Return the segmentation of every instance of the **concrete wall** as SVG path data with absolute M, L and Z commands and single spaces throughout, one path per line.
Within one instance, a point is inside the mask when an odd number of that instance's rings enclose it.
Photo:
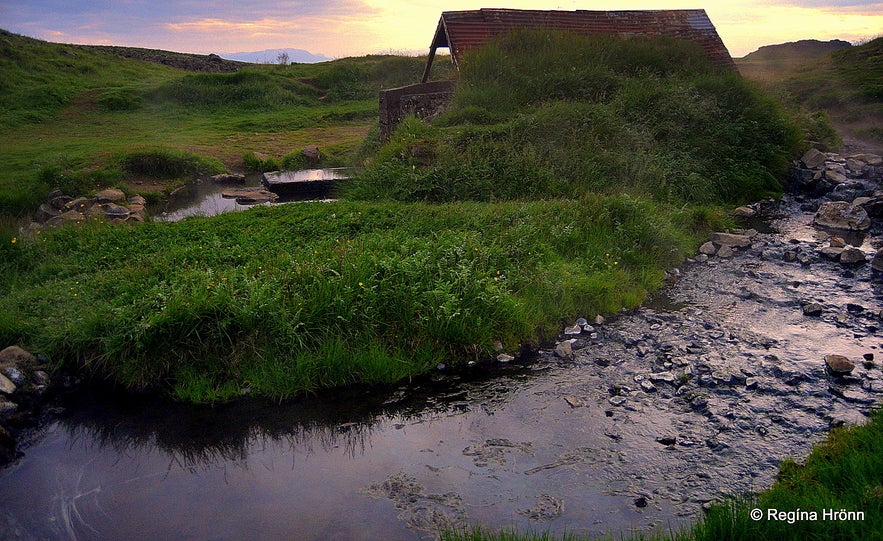
M 419 118 L 430 120 L 442 112 L 449 102 L 456 84 L 452 81 L 438 81 L 411 85 L 387 90 L 380 91 L 380 136 L 383 141 L 388 140 L 391 133 L 399 122 L 409 114 L 413 114 Z

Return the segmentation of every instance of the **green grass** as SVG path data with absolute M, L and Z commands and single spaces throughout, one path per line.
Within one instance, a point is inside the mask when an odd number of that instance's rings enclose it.
M 183 400 L 211 401 L 249 392 L 281 399 L 322 387 L 398 381 L 424 373 L 440 362 L 454 365 L 490 356 L 498 340 L 510 350 L 556 335 L 562 320 L 635 306 L 660 284 L 664 269 L 682 260 L 717 217 L 715 206 L 775 191 L 797 132 L 773 102 L 731 74 L 712 69 L 696 47 L 669 40 L 612 40 L 533 32 L 506 38 L 469 56 L 450 112 L 433 126 L 407 119 L 386 145 L 377 147 L 370 136 L 360 148 L 350 137 L 333 142 L 330 159 L 363 155 L 370 164 L 347 195 L 368 201 L 253 210 L 241 214 L 125 228 L 96 225 L 47 232 L 29 240 L 0 230 L 3 257 L 0 297 L 15 317 L 0 318 L 0 342 L 21 343 L 65 363 L 133 388 L 162 388 Z M 359 127 L 376 87 L 392 86 L 410 74 L 416 59 L 369 57 L 308 66 L 258 66 L 231 73 L 189 74 L 169 69 L 147 82 L 131 76 L 126 87 L 97 86 L 87 93 L 106 105 L 63 110 L 23 129 L 32 136 L 15 140 L 13 156 L 32 193 L 56 184 L 81 192 L 135 178 L 175 179 L 218 171 L 228 163 L 219 152 L 237 152 L 234 160 L 257 170 L 297 160 L 297 149 L 269 152 L 243 143 L 325 122 L 331 130 Z M 97 49 L 83 52 L 110 63 Z M 28 163 L 40 153 L 54 158 Z M 124 125 L 129 133 L 112 139 Z
M 458 203 L 443 206 L 353 203 L 291 205 L 168 224 L 159 223 L 130 228 L 96 226 L 49 231 L 31 239 L 3 240 L 1 298 L 12 317 L 0 320 L 0 343 L 19 343 L 132 388 L 170 388 L 182 399 L 202 401 L 234 395 L 245 390 L 279 399 L 322 387 L 396 381 L 423 373 L 442 361 L 453 365 L 489 356 L 498 340 L 514 352 L 521 342 L 547 338 L 558 331 L 560 319 L 610 312 L 639 303 L 660 281 L 665 267 L 678 261 L 695 240 L 688 233 L 702 213 L 673 210 L 623 196 L 614 198 L 585 197 L 581 200 L 499 204 Z
M 720 207 L 774 192 L 803 135 L 833 139 L 828 118 L 815 112 L 785 113 L 780 103 L 734 75 L 711 68 L 695 46 L 668 40 L 615 40 L 533 32 L 507 37 L 467 57 L 453 105 L 432 127 L 408 118 L 385 146 L 376 140 L 376 90 L 417 81 L 422 59 L 376 56 L 311 65 L 257 66 L 226 74 L 198 74 L 117 56 L 108 49 L 49 44 L 0 31 L 0 303 L 0 345 L 18 343 L 63 364 L 132 389 L 161 389 L 183 401 L 210 402 L 249 393 L 279 399 L 321 388 L 401 381 L 429 372 L 439 362 L 456 365 L 491 356 L 498 340 L 510 351 L 555 335 L 564 321 L 637 305 L 661 282 L 664 269 L 681 261 L 718 220 Z M 77 194 L 143 177 L 172 182 L 233 167 L 258 169 L 298 161 L 297 152 L 305 144 L 318 144 L 333 163 L 363 158 L 369 165 L 342 202 L 263 208 L 215 217 L 121 227 L 98 223 L 49 231 L 24 239 L 17 233 L 18 215 L 30 213 L 53 185 Z M 802 465 L 785 463 L 778 483 L 763 495 L 715 507 L 696 527 L 675 539 L 877 539 L 881 537 L 880 414 L 866 427 L 838 431 Z M 834 63 L 797 75 L 774 93 L 834 112 L 876 116 L 880 40 L 838 54 Z M 746 518 L 754 506 L 784 510 L 833 508 L 864 511 L 869 520 L 861 524 L 771 524 Z M 471 531 L 446 533 L 448 539 L 547 539 L 551 536 Z M 829 78 L 849 87 L 827 87 Z
M 843 132 L 883 148 L 883 92 L 883 37 L 879 37 L 864 44 L 841 49 L 803 63 L 789 62 L 779 65 L 776 58 L 769 58 L 746 71 L 747 75 L 759 81 L 768 92 L 778 95 L 782 101 L 801 115 L 810 116 L 821 110 Z M 829 129 L 814 129 L 811 122 L 808 136 L 825 149 L 836 150 L 842 142 L 837 134 L 832 134 Z
M 258 151 L 279 164 L 306 145 L 318 145 L 334 164 L 349 162 L 377 117 L 378 89 L 411 83 L 420 77 L 424 60 L 410 57 L 378 56 L 344 59 L 317 64 L 249 65 L 233 73 L 196 73 L 113 54 L 114 48 L 53 44 L 0 31 L 0 171 L 0 215 L 29 215 L 60 178 L 61 186 L 78 196 L 108 185 L 126 185 L 137 191 L 132 175 L 119 167 L 120 158 L 133 153 L 186 152 L 198 160 L 215 160 L 228 169 L 246 170 L 243 157 Z
M 802 142 L 799 129 L 778 104 L 732 72 L 713 69 L 697 46 L 672 40 L 586 38 L 553 33 L 528 32 L 512 35 L 467 56 L 451 109 L 429 127 L 412 119 L 403 123 L 349 192 L 349 197 L 408 201 L 509 200 L 518 199 L 573 198 L 588 193 L 622 192 L 672 203 L 715 204 L 756 198 L 781 189 L 779 181 Z

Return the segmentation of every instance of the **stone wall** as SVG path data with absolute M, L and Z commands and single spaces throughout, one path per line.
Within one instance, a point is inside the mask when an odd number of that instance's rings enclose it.
M 397 124 L 405 117 L 413 113 L 418 118 L 430 120 L 442 112 L 449 102 L 456 84 L 452 81 L 436 81 L 380 91 L 380 136 L 383 141 L 387 140 Z

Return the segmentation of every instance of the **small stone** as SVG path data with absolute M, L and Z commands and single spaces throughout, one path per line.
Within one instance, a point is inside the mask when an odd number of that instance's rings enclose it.
M 806 152 L 801 159 L 801 161 L 808 169 L 815 169 L 824 165 L 827 160 L 827 156 L 818 150 L 813 148 Z
M 857 313 L 862 313 L 865 311 L 865 307 L 861 305 L 853 303 L 847 303 L 846 308 L 848 312 L 859 314 Z
M 96 203 L 117 203 L 126 199 L 125 193 L 118 189 L 110 188 L 98 192 L 93 198 Z
M 8 378 L 4 375 L 0 373 L 0 393 L 8 395 L 14 394 L 18 387 Z
M 839 376 L 850 374 L 855 369 L 855 364 L 843 355 L 831 354 L 825 357 L 825 361 L 827 369 L 832 375 Z
M 583 329 L 581 326 L 577 325 L 573 325 L 565 328 L 564 333 L 567 336 L 573 336 L 578 335 L 582 333 Z
M 595 325 L 602 325 L 605 323 L 605 319 L 604 317 L 600 315 L 596 315 L 594 322 Z
M 573 353 L 572 344 L 570 341 L 564 341 L 559 343 L 556 347 L 555 351 L 555 355 L 560 358 L 569 359 L 573 357 Z
M 883 248 L 876 251 L 876 253 L 871 263 L 872 270 L 883 274 Z
M 704 410 L 708 404 L 708 400 L 703 396 L 698 395 L 693 397 L 690 401 L 690 405 L 692 409 L 697 410 Z
M 717 254 L 717 247 L 710 241 L 709 241 L 700 246 L 699 250 L 700 254 L 703 254 L 708 256 Z
M 35 363 L 37 359 L 34 355 L 18 346 L 12 345 L 14 346 L 9 346 L 0 351 L 0 365 L 12 365 L 21 366 L 25 364 L 30 364 Z
M 515 360 L 515 357 L 511 355 L 504 353 L 500 353 L 496 358 L 497 362 L 503 363 L 507 363 L 511 362 Z
M 830 246 L 828 247 L 822 248 L 819 252 L 821 256 L 825 259 L 832 261 L 839 261 L 844 251 L 844 248 L 838 247 Z
M 608 399 L 608 402 L 612 405 L 616 406 L 620 406 L 624 404 L 625 403 L 627 399 L 625 397 L 621 396 L 613 396 Z
M 821 315 L 823 311 L 823 307 L 817 303 L 810 303 L 803 306 L 802 309 L 804 316 L 817 317 Z
M 854 230 L 862 231 L 869 228 L 872 223 L 867 213 L 863 208 L 844 201 L 835 201 L 833 202 L 826 202 L 821 205 L 813 220 L 814 225 L 835 229 Z
M 657 392 L 657 388 L 651 381 L 647 380 L 640 381 L 640 386 L 643 391 L 647 393 L 652 393 Z
M 253 204 L 257 204 L 276 201 L 279 196 L 268 190 L 260 188 L 232 188 L 222 191 L 222 197 L 235 199 L 237 203 L 245 205 Z
M 709 260 L 709 256 L 705 254 L 701 253 L 696 256 L 695 256 L 694 260 L 698 263 L 704 263 L 708 261 Z
M 16 403 L 6 400 L 4 396 L 0 396 L 0 419 L 7 419 L 13 415 L 18 410 L 18 406 Z
M 12 366 L 3 368 L 0 372 L 8 378 L 11 382 L 17 386 L 21 386 L 25 381 L 25 375 L 17 367 Z
M 240 184 L 245 182 L 246 176 L 242 174 L 218 174 L 209 178 L 215 183 L 238 183 Z
M 142 196 L 136 194 L 129 197 L 127 202 L 131 205 L 136 205 L 147 206 L 147 200 Z
M 659 443 L 663 445 L 669 446 L 670 445 L 674 445 L 677 441 L 676 437 L 672 436 L 663 436 L 661 437 L 657 437 L 656 440 Z
M 840 257 L 840 263 L 843 265 L 860 265 L 866 263 L 866 256 L 860 249 L 853 247 L 849 247 L 844 249 Z
M 577 397 L 571 396 L 565 396 L 564 399 L 567 404 L 572 408 L 581 407 L 585 405 L 583 401 Z
M 715 232 L 710 235 L 710 241 L 719 246 L 740 247 L 747 247 L 751 245 L 751 237 L 747 234 L 740 234 L 717 232 Z
M 723 258 L 728 258 L 734 255 L 734 249 L 730 246 L 724 245 L 717 251 L 717 256 Z
M 846 243 L 844 239 L 840 237 L 836 236 L 832 236 L 830 239 L 830 246 L 833 247 L 845 248 L 846 247 Z
M 756 212 L 755 210 L 749 207 L 745 206 L 741 206 L 736 208 L 733 212 L 734 216 L 741 217 L 749 218 L 755 216 Z
M 753 390 L 757 389 L 758 386 L 758 382 L 757 378 L 753 378 L 749 377 L 751 378 L 746 378 L 745 382 L 745 386 L 747 390 Z
M 639 497 L 634 499 L 633 502 L 636 507 L 640 508 L 644 508 L 648 506 L 648 501 L 646 497 L 645 496 L 641 496 Z
M 37 370 L 32 375 L 32 379 L 33 383 L 37 386 L 41 386 L 48 387 L 50 383 L 50 378 L 47 372 L 41 370 Z

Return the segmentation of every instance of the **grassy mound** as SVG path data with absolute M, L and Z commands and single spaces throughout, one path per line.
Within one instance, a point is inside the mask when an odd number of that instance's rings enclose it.
M 450 110 L 430 127 L 414 121 L 404 122 L 348 195 L 354 198 L 411 201 L 500 200 L 577 197 L 587 193 L 622 192 L 675 203 L 724 203 L 759 197 L 766 191 L 781 189 L 778 182 L 801 141 L 800 132 L 776 103 L 733 73 L 713 69 L 697 45 L 668 39 L 615 39 L 532 31 L 513 34 L 466 57 L 460 84 Z

